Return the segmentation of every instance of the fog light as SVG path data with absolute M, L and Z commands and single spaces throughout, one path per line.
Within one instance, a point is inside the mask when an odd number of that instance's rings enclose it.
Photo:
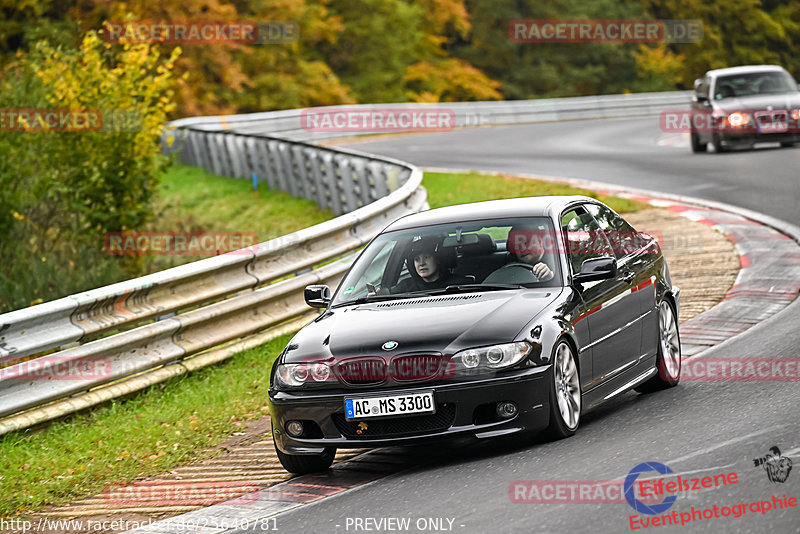
M 302 435 L 304 429 L 303 424 L 299 421 L 290 421 L 285 424 L 286 431 L 290 436 L 294 437 L 298 437 Z
M 505 419 L 513 417 L 517 413 L 517 409 L 516 405 L 512 402 L 501 402 L 497 404 L 496 412 L 498 416 Z

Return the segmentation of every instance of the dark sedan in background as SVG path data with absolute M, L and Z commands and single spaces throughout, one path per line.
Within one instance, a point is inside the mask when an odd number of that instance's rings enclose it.
M 710 70 L 702 78 L 695 80 L 691 107 L 693 112 L 707 115 L 709 120 L 696 120 L 691 132 L 691 146 L 693 152 L 705 152 L 710 142 L 717 152 L 723 152 L 730 148 L 747 147 L 751 149 L 756 142 L 778 142 L 786 148 L 800 141 L 800 91 L 797 83 L 788 72 L 779 66 L 756 65 Z
M 516 434 L 523 438 L 543 431 L 555 439 L 570 436 L 577 430 L 582 412 L 633 388 L 646 393 L 678 384 L 682 357 L 677 324 L 679 297 L 658 244 L 650 235 L 638 232 L 610 208 L 592 198 L 574 196 L 521 198 L 448 207 L 406 216 L 391 224 L 362 251 L 333 296 L 327 286 L 308 286 L 305 301 L 325 311 L 295 335 L 274 364 L 270 388 L 273 434 L 280 461 L 288 471 L 301 474 L 328 468 L 338 447 L 355 448 L 408 444 L 435 439 L 482 439 Z

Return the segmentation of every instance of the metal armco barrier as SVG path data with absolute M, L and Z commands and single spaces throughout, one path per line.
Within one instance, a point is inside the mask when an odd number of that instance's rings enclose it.
M 427 109 L 453 112 L 456 127 L 488 126 L 569 120 L 653 116 L 667 109 L 688 109 L 692 92 L 685 91 L 671 92 L 626 94 L 515 101 L 464 102 L 427 104 L 377 104 L 334 106 L 316 109 L 353 111 Z M 182 119 L 171 123 L 170 128 L 190 128 L 202 130 L 237 132 L 243 134 L 268 134 L 294 140 L 313 141 L 362 135 L 366 132 L 315 132 L 304 129 L 301 120 L 303 113 L 315 110 L 315 108 L 300 109 L 239 115 L 215 116 Z M 166 146 L 175 136 L 168 133 L 164 136 Z
M 254 175 L 269 187 L 312 200 L 340 216 L 333 220 L 242 250 L 169 269 L 161 272 L 0 315 L 0 357 L 5 366 L 0 371 L 0 435 L 76 411 L 231 356 L 235 352 L 265 341 L 269 332 L 283 332 L 309 311 L 303 300 L 303 287 L 319 282 L 335 286 L 349 266 L 353 253 L 396 218 L 427 207 L 421 171 L 408 163 L 346 149 L 321 147 L 302 141 L 360 134 L 364 132 L 317 133 L 301 129 L 301 109 L 256 114 L 182 119 L 169 124 L 163 137 L 164 152 L 178 152 L 181 161 L 224 176 L 249 179 Z M 688 92 L 570 98 L 513 102 L 482 102 L 427 105 L 452 110 L 458 127 L 577 119 L 655 115 L 664 109 L 686 106 Z M 394 104 L 341 107 L 349 109 L 419 108 L 426 105 Z M 88 368 L 95 370 L 87 377 L 65 379 L 58 374 Z
M 420 186 L 422 175 L 416 167 L 390 159 L 273 138 L 186 130 L 188 142 L 182 160 L 227 175 L 245 175 L 270 169 L 274 186 L 333 208 L 340 216 L 332 220 L 241 250 L 27 308 L 0 315 L 0 357 L 5 365 L 0 371 L 0 428 L 0 434 L 64 414 L 64 410 L 42 410 L 44 405 L 133 377 L 289 321 L 309 311 L 303 300 L 303 287 L 317 282 L 336 286 L 352 260 L 352 254 L 399 216 L 422 210 L 426 205 L 426 191 Z M 26 358 L 53 349 L 57 350 L 31 360 Z M 39 410 L 40 416 L 22 413 L 28 410 Z M 312 267 L 341 258 L 314 271 Z M 306 274 L 275 282 L 302 271 Z M 77 409 L 86 403 L 75 403 Z

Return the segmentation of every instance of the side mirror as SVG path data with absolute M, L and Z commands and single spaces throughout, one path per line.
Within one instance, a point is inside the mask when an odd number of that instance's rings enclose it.
M 582 264 L 581 271 L 573 276 L 573 283 L 581 283 L 599 280 L 610 279 L 615 277 L 617 273 L 616 259 L 609 257 L 603 257 L 599 258 L 586 259 Z
M 331 289 L 326 285 L 309 285 L 304 290 L 304 297 L 305 301 L 310 307 L 317 308 L 327 308 L 331 301 Z
M 699 103 L 707 103 L 709 100 L 707 93 L 709 88 L 705 84 L 703 78 L 699 78 L 694 81 L 693 87 L 694 89 L 694 94 L 692 97 L 693 101 Z

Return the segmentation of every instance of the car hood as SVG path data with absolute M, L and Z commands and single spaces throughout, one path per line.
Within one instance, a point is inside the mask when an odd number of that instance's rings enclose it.
M 800 92 L 794 92 L 790 93 L 765 95 L 755 95 L 743 97 L 735 97 L 713 102 L 714 109 L 729 111 L 766 109 L 768 105 L 777 110 L 785 109 L 784 110 L 800 108 Z
M 302 329 L 287 347 L 284 362 L 305 361 L 333 356 L 340 359 L 370 355 L 396 355 L 420 352 L 450 354 L 466 348 L 513 341 L 519 332 L 540 312 L 557 298 L 563 290 L 559 288 L 549 288 L 461 294 L 387 301 L 333 308 Z M 397 347 L 387 352 L 381 348 L 388 341 L 396 341 Z

